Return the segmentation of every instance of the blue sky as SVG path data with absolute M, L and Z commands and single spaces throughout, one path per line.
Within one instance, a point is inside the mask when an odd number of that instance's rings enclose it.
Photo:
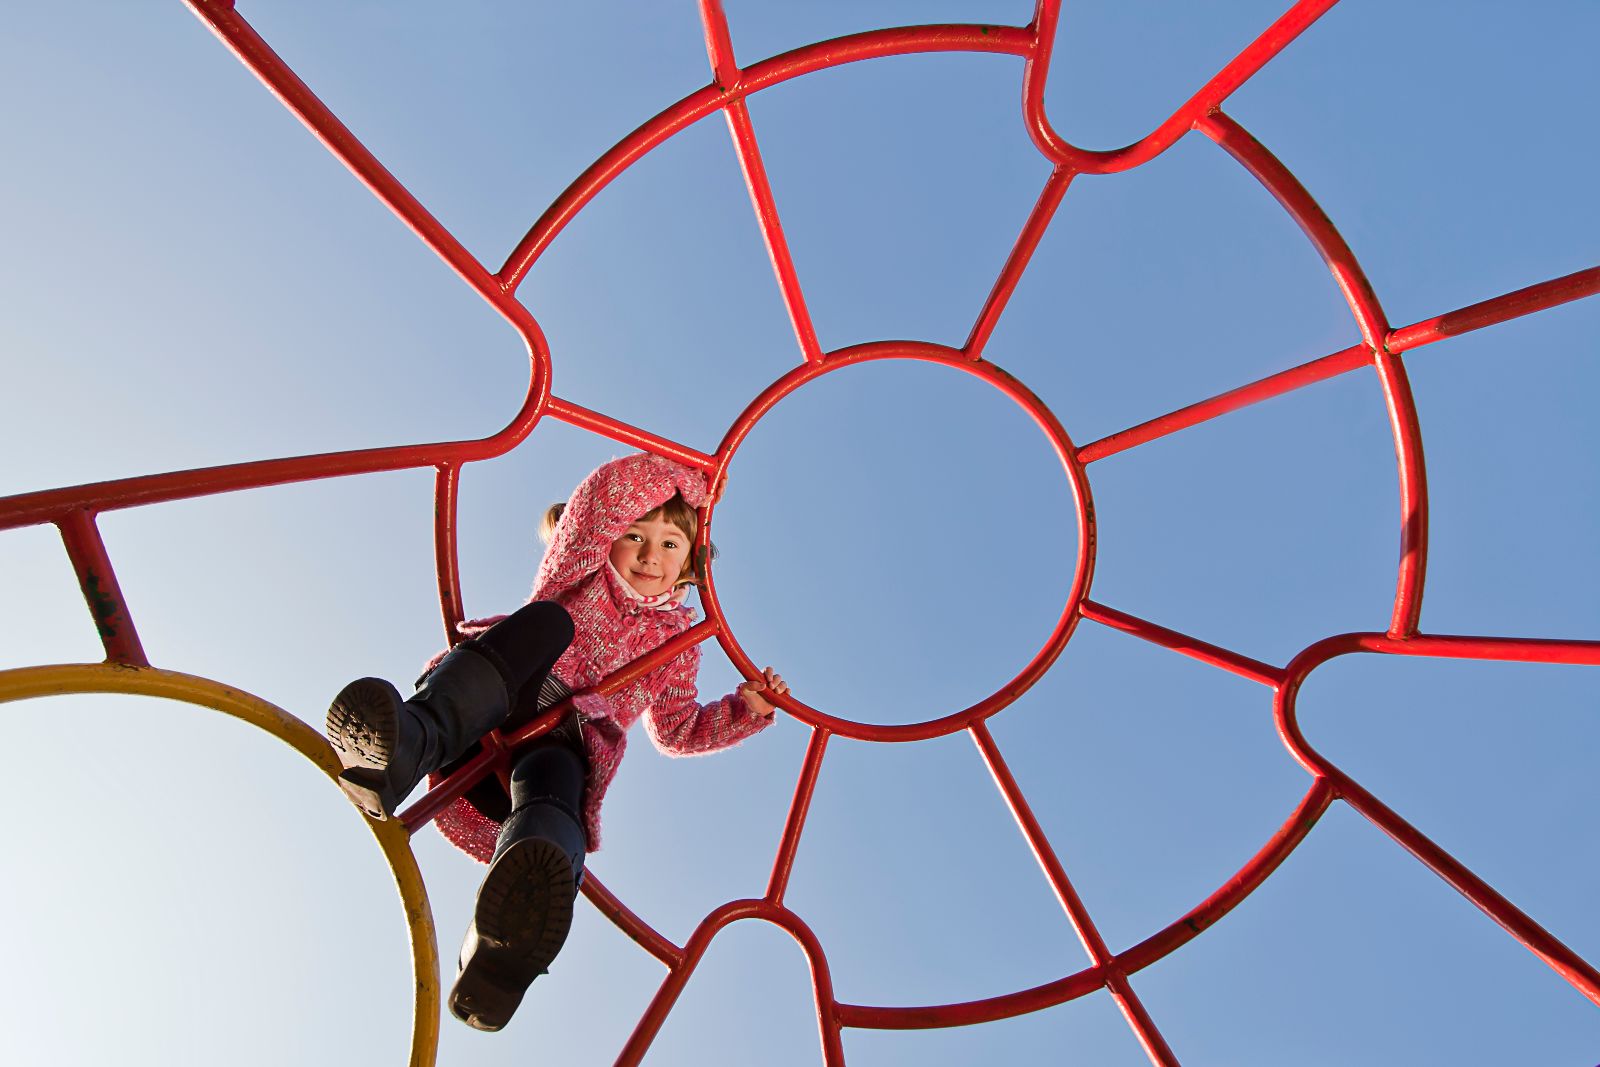
M 0 494 L 271 456 L 484 436 L 522 403 L 528 362 L 511 331 L 379 204 L 175 1 L 12 11 L 0 56 L 8 113 L 0 345 L 8 369 Z M 103 696 L 7 705 L 11 825 L 0 888 L 0 1059 L 21 1063 L 403 1062 L 411 1001 L 402 912 L 379 853 L 340 792 L 277 740 L 197 707 Z M 1050 632 L 1077 549 L 1065 476 L 1031 421 L 978 380 L 929 364 L 878 363 L 829 375 L 781 403 L 740 448 L 716 522 L 718 591 L 742 645 L 814 706 L 868 722 L 913 722 L 967 706 L 1012 677 Z M 1226 109 L 1294 171 L 1344 232 L 1396 326 L 1597 264 L 1594 4 L 1352 3 L 1340 4 L 1230 100 Z M 1132 981 L 1184 1064 L 1529 1063 L 1590 1067 L 1600 1059 L 1600 1011 L 1351 809 L 1337 804 L 1275 876 L 1217 926 Z M 434 6 L 407 2 L 241 4 L 250 22 L 463 244 L 493 270 L 559 191 L 614 141 L 709 77 L 694 3 Z M 987 356 L 1045 398 L 1078 444 L 1357 341 L 1356 328 L 1315 252 L 1268 195 L 1210 142 L 1194 134 L 1142 169 L 1075 181 L 991 342 Z M 1094 599 L 1276 665 L 1328 634 L 1387 626 L 1400 530 L 1393 447 L 1375 375 L 1357 371 L 1091 466 L 1100 533 Z M 947 54 L 869 61 L 774 87 L 749 105 L 822 346 L 897 338 L 961 344 L 1049 170 L 1021 125 L 1019 59 Z M 1137 943 L 1215 890 L 1279 827 L 1310 783 L 1276 738 L 1266 689 L 1087 622 L 1050 673 L 990 727 L 1110 947 Z M 431 559 L 432 476 L 421 470 L 282 487 L 105 514 L 99 523 L 152 662 L 240 686 L 320 726 L 329 694 L 360 673 L 407 679 L 442 643 Z M 716 117 L 685 130 L 617 180 L 558 238 L 520 292 L 551 341 L 555 393 L 709 452 L 746 403 L 799 359 L 724 126 Z M 788 899 L 822 938 L 839 998 L 866 1005 L 939 1003 L 998 995 L 1075 972 L 1087 961 L 966 736 L 909 745 L 831 744 Z M 1321 668 L 1303 690 L 1302 719 L 1313 744 L 1586 958 L 1600 959 L 1593 769 L 1600 743 L 1593 669 L 1362 657 Z M 1597 303 L 1592 298 L 1408 355 L 1423 431 L 1433 514 L 1424 631 L 1525 637 L 1600 638 Z M 667 761 L 639 740 L 607 804 L 607 843 L 593 869 L 633 909 L 680 944 L 716 904 L 763 891 L 809 731 L 787 719 L 745 747 L 707 760 Z M 1282 2 L 1172 3 L 1066 4 L 1046 104 L 1075 143 L 1109 148 L 1141 137 L 1283 10 Z M 746 922 L 720 935 L 651 1051 L 650 1063 L 820 1063 L 804 957 L 781 931 Z M 439 1063 L 610 1063 L 665 972 L 584 904 L 567 950 L 504 1034 L 484 1036 L 445 1020 Z M 517 450 L 463 473 L 460 565 L 468 614 L 508 611 L 525 596 L 539 557 L 536 515 L 621 446 L 547 419 Z M 1020 1020 L 933 1032 L 845 1031 L 850 1064 L 1146 1063 L 1114 1005 L 1101 993 Z M 102 657 L 58 536 L 47 527 L 0 533 L 0 668 Z M 1026 23 L 1031 3 L 970 0 L 728 4 L 740 61 L 873 26 L 949 21 Z M 426 830 L 414 840 L 449 968 L 481 869 Z M 709 647 L 701 694 L 726 693 L 738 678 Z

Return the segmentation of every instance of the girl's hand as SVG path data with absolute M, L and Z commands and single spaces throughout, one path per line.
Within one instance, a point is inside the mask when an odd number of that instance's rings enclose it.
M 775 708 L 762 694 L 768 692 L 781 695 L 789 693 L 789 687 L 770 665 L 763 670 L 763 679 L 755 681 L 747 681 L 737 686 L 737 692 L 752 712 L 762 717 L 769 717 L 773 715 Z

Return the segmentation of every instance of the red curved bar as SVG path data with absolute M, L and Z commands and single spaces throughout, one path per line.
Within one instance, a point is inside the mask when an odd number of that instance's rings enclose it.
M 1028 31 L 1014 27 L 966 25 L 938 25 L 870 31 L 796 49 L 745 68 L 734 89 L 713 85 L 690 94 L 634 130 L 587 168 L 548 208 L 513 251 L 498 275 L 508 290 L 515 290 L 544 251 L 573 217 L 616 176 L 666 139 L 725 105 L 782 82 L 836 65 L 890 56 L 941 51 L 969 51 L 1026 56 L 1034 40 Z
M 1388 332 L 1387 320 L 1369 280 L 1349 246 L 1330 219 L 1305 188 L 1279 160 L 1234 120 L 1220 111 L 1213 111 L 1195 122 L 1195 127 L 1225 150 L 1269 191 L 1305 234 L 1322 257 L 1357 321 L 1363 340 L 1369 349 L 1380 349 Z
M 1402 641 L 1387 634 L 1360 633 L 1332 636 L 1310 646 L 1291 661 L 1274 705 L 1279 734 L 1294 758 L 1311 773 L 1330 782 L 1337 795 L 1443 879 L 1594 1003 L 1600 1006 L 1600 971 L 1589 963 L 1317 751 L 1307 741 L 1299 724 L 1296 704 L 1299 689 L 1311 672 L 1333 658 L 1357 652 L 1418 656 L 1572 663 L 1600 666 L 1600 641 L 1563 641 L 1418 635 Z
M 1331 785 L 1324 779 L 1317 779 L 1297 808 L 1271 840 L 1223 886 L 1179 920 L 1113 958 L 1109 964 L 1097 964 L 1059 980 L 993 998 L 959 1003 L 910 1007 L 882 1007 L 840 1004 L 839 1017 L 844 1026 L 879 1029 L 916 1029 L 972 1025 L 1001 1020 L 1049 1008 L 1097 991 L 1107 985 L 1114 970 L 1124 975 L 1136 973 L 1171 953 L 1217 922 L 1260 885 L 1302 841 L 1335 798 Z
M 1420 618 L 1427 558 L 1428 501 L 1425 464 L 1416 407 L 1401 358 L 1384 347 L 1391 330 L 1371 284 L 1347 243 L 1306 190 L 1280 162 L 1233 120 L 1217 110 L 1197 121 L 1196 126 L 1235 158 L 1268 189 L 1307 235 L 1327 264 L 1352 311 L 1378 371 L 1396 445 L 1402 514 L 1400 561 L 1390 633 L 1399 638 L 1415 632 Z
M 1419 419 L 1409 381 L 1400 357 L 1380 349 L 1374 354 L 1396 447 L 1402 521 L 1400 555 L 1390 635 L 1401 638 L 1414 634 L 1419 624 L 1427 559 L 1428 529 L 1428 494 Z
M 1219 107 L 1226 99 L 1339 0 L 1300 0 L 1156 129 L 1142 139 L 1120 149 L 1098 151 L 1081 149 L 1064 140 L 1054 129 L 1045 110 L 1043 98 L 1058 28 L 1060 0 L 1038 0 L 1031 28 L 1036 38 L 1024 75 L 1023 110 L 1028 130 L 1040 152 L 1056 163 L 1084 173 L 1108 174 L 1132 169 L 1160 155 L 1207 114 Z
M 682 991 L 717 934 L 733 922 L 746 919 L 757 919 L 772 923 L 791 935 L 804 951 L 811 969 L 824 1061 L 830 1067 L 843 1067 L 844 1062 L 837 1008 L 825 953 L 809 926 L 788 909 L 764 900 L 734 900 L 714 910 L 703 920 L 685 946 L 683 958 L 674 965 L 615 1062 L 619 1065 L 637 1065 L 643 1058 Z
M 894 726 L 856 722 L 809 707 L 788 693 L 775 699 L 775 704 L 813 726 L 855 739 L 878 741 L 909 741 L 929 738 L 963 729 L 1002 710 L 1038 681 L 1060 654 L 1078 621 L 1078 604 L 1089 588 L 1095 555 L 1095 526 L 1088 484 L 1069 437 L 1047 405 L 1021 383 L 990 362 L 969 360 L 959 351 L 927 342 L 898 341 L 859 345 L 832 352 L 821 363 L 805 363 L 788 372 L 759 395 L 735 421 L 717 450 L 719 484 L 725 481 L 729 462 L 754 425 L 783 398 L 815 378 L 856 364 L 886 359 L 913 359 L 952 367 L 995 385 L 1023 409 L 1045 433 L 1066 472 L 1074 498 L 1080 551 L 1064 609 L 1047 641 L 1018 675 L 989 697 L 968 708 L 920 723 Z M 709 570 L 700 593 L 709 620 L 719 624 L 718 640 L 741 673 L 754 678 L 760 673 L 731 633 L 716 593 L 714 575 Z M 709 541 L 715 507 L 707 508 L 702 536 Z
M 1263 883 L 1301 843 L 1337 797 L 1330 782 L 1325 777 L 1316 777 L 1295 810 L 1266 844 L 1232 877 L 1197 906 L 1165 928 L 1119 954 L 1115 963 L 1126 973 L 1136 973 L 1169 954 L 1214 925 Z

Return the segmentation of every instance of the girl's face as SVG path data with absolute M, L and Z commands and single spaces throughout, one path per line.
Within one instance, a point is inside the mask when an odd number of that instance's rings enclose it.
M 691 541 L 677 525 L 658 517 L 636 520 L 622 536 L 612 543 L 609 554 L 610 562 L 635 591 L 647 597 L 654 597 L 670 591 L 682 575 L 690 555 Z

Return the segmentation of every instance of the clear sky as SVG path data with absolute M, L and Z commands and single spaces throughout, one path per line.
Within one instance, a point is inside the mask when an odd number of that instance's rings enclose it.
M 492 434 L 523 402 L 528 363 L 514 334 L 358 184 L 175 0 L 14 6 L 0 40 L 6 164 L 0 171 L 0 352 L 6 369 L 0 495 L 235 461 Z M 382 857 L 341 793 L 283 743 L 208 710 L 108 696 L 7 704 L 0 926 L 0 1061 L 17 1064 L 402 1063 L 412 1002 L 403 916 Z M 864 721 L 910 723 L 967 706 L 1012 677 L 1050 632 L 1077 550 L 1066 478 L 1033 423 L 978 380 L 927 364 L 881 363 L 834 373 L 780 404 L 742 447 L 716 521 L 718 590 L 741 643 L 814 706 Z M 1338 6 L 1228 102 L 1227 110 L 1297 174 L 1349 239 L 1397 326 L 1600 262 L 1595 3 L 1349 3 Z M 1590 1067 L 1600 1060 L 1600 1010 L 1350 808 L 1337 803 L 1275 876 L 1218 925 L 1132 981 L 1184 1064 L 1530 1064 Z M 240 10 L 370 148 L 490 270 L 583 167 L 638 124 L 709 79 L 696 5 L 253 1 Z M 1079 444 L 1358 341 L 1356 326 L 1313 248 L 1256 181 L 1197 133 L 1142 169 L 1075 182 L 989 345 L 988 357 L 1044 397 Z M 1361 370 L 1091 466 L 1101 530 L 1094 599 L 1279 666 L 1322 636 L 1388 625 L 1400 528 L 1394 451 L 1376 376 Z M 859 63 L 763 91 L 749 106 L 823 348 L 898 337 L 961 345 L 1049 170 L 1020 122 L 1020 59 L 938 54 Z M 1045 679 L 990 726 L 1108 944 L 1119 951 L 1167 925 L 1227 880 L 1286 819 L 1310 782 L 1276 737 L 1266 688 L 1088 622 Z M 247 689 L 320 727 L 329 695 L 361 673 L 407 680 L 442 643 L 431 548 L 432 474 L 420 471 L 303 484 L 105 514 L 100 525 L 152 662 Z M 558 238 L 520 292 L 552 344 L 555 393 L 709 452 L 747 402 L 800 359 L 722 120 L 685 130 L 615 182 Z M 968 737 L 909 745 L 831 744 L 788 899 L 822 939 L 841 1000 L 895 1006 L 987 998 L 1064 976 L 1087 962 Z M 1594 670 L 1359 656 L 1316 671 L 1300 702 L 1311 742 L 1590 961 L 1600 960 L 1599 690 Z M 1600 639 L 1599 302 L 1592 299 L 1417 351 L 1406 360 L 1419 406 L 1431 493 L 1432 541 L 1422 627 L 1432 633 Z M 597 875 L 645 919 L 680 944 L 716 904 L 762 893 L 809 733 L 786 718 L 747 746 L 704 760 L 665 760 L 639 736 L 609 801 Z M 1079 144 L 1110 148 L 1142 137 L 1281 12 L 1284 1 L 1067 3 L 1046 102 L 1059 130 Z M 440 1064 L 610 1063 L 666 972 L 584 903 L 566 951 L 501 1035 L 443 1023 Z M 805 958 L 780 930 L 742 922 L 719 936 L 651 1051 L 658 1064 L 820 1063 Z M 516 451 L 463 474 L 460 565 L 468 614 L 508 611 L 525 597 L 539 557 L 536 515 L 622 446 L 547 419 Z M 933 1032 L 844 1032 L 851 1065 L 1147 1062 L 1104 993 L 1014 1021 Z M 103 657 L 56 532 L 45 526 L 0 534 L 0 668 Z M 727 0 L 740 62 L 863 28 L 928 22 L 1027 23 L 1028 0 Z M 449 977 L 481 869 L 426 830 L 415 839 Z M 737 675 L 709 644 L 702 696 L 729 691 Z

